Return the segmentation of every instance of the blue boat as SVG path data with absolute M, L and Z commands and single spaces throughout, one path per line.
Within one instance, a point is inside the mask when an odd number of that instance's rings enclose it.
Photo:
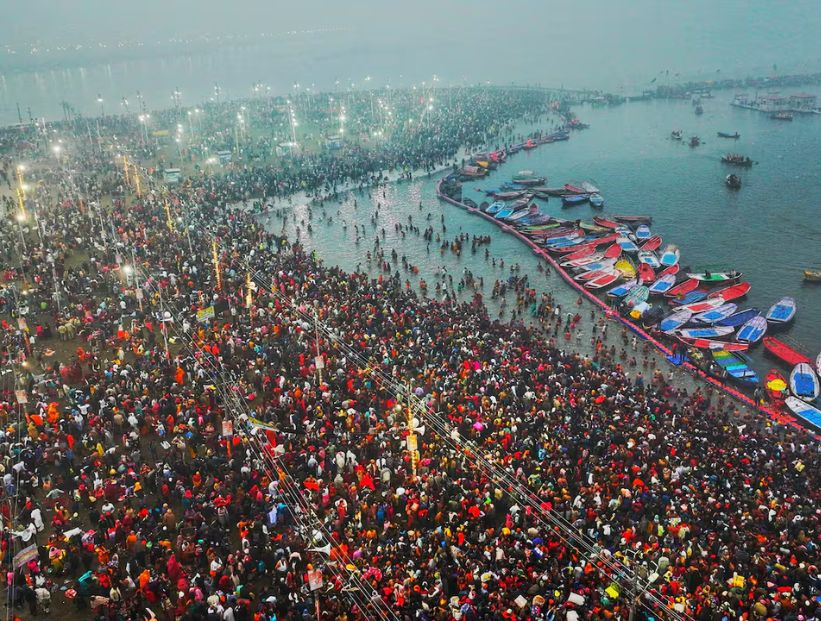
M 790 410 L 798 417 L 815 428 L 821 430 L 821 410 L 809 404 L 802 400 L 792 396 L 785 398 L 785 403 Z
M 694 290 L 686 294 L 680 298 L 671 300 L 671 303 L 675 305 L 684 305 L 701 301 L 707 297 L 708 293 L 705 291 L 698 290 Z
M 791 297 L 784 297 L 780 300 L 769 309 L 766 315 L 766 319 L 771 323 L 784 324 L 790 322 L 795 316 L 797 309 L 795 299 Z
M 759 341 L 765 334 L 767 330 L 768 324 L 766 319 L 760 315 L 756 315 L 745 323 L 739 330 L 736 336 L 737 342 L 753 344 Z
M 597 208 L 602 208 L 604 205 L 604 199 L 599 193 L 594 193 L 589 196 L 589 201 L 592 207 Z
M 511 207 L 506 207 L 495 214 L 496 219 L 504 219 L 514 213 L 515 209 Z
M 756 373 L 750 366 L 748 358 L 737 352 L 731 352 L 724 350 L 716 350 L 711 352 L 714 360 L 725 372 L 729 378 L 733 379 L 743 384 L 752 385 L 758 385 L 760 380 Z
M 639 249 L 633 241 L 627 238 L 621 237 L 615 242 L 621 247 L 624 252 L 629 253 L 635 253 L 639 251 Z
M 760 314 L 759 308 L 749 308 L 735 313 L 726 318 L 716 322 L 716 325 L 736 327 L 741 326 L 754 317 Z
M 790 385 L 792 393 L 797 397 L 808 402 L 815 400 L 821 392 L 821 385 L 811 365 L 807 363 L 800 363 L 793 368 L 790 377 Z
M 689 309 L 679 309 L 664 317 L 660 322 L 658 328 L 664 332 L 670 332 L 679 328 L 689 322 L 693 314 Z
M 609 297 L 618 298 L 624 297 L 629 291 L 638 286 L 638 280 L 634 280 L 624 283 L 620 284 L 608 290 L 606 295 Z
M 500 211 L 507 207 L 506 203 L 502 201 L 496 201 L 489 206 L 486 213 L 493 215 L 497 214 Z
M 705 311 L 694 316 L 693 320 L 700 323 L 713 324 L 722 319 L 724 319 L 733 314 L 737 309 L 737 305 L 733 303 L 727 303 L 716 308 Z
M 590 194 L 580 194 L 576 195 L 571 195 L 563 196 L 562 199 L 563 206 L 574 206 L 582 204 L 588 202 L 590 198 Z

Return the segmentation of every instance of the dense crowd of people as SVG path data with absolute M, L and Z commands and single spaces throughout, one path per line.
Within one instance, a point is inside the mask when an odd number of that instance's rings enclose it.
M 616 331 L 597 321 L 601 347 L 584 356 L 520 323 L 491 320 L 478 294 L 471 302 L 420 298 L 395 275 L 372 277 L 328 266 L 284 237 L 267 231 L 248 212 L 226 208 L 239 198 L 268 198 L 300 188 L 323 189 L 394 166 L 431 165 L 495 126 L 541 110 L 536 101 L 487 91 L 488 107 L 477 107 L 470 91 L 448 107 L 456 124 L 395 137 L 396 145 L 357 163 L 350 153 L 302 156 L 284 176 L 251 166 L 224 174 L 197 174 L 172 192 L 146 178 L 143 195 L 136 198 L 112 152 L 81 141 L 65 162 L 42 161 L 30 171 L 29 220 L 5 234 L 0 411 L 3 479 L 1 552 L 8 606 L 14 615 L 45 613 L 70 601 L 80 615 L 106 619 L 265 620 L 299 618 L 356 619 L 627 619 L 635 602 L 637 618 L 810 619 L 819 615 L 819 448 L 806 434 L 773 424 L 708 391 L 684 391 L 661 376 L 646 382 L 615 354 Z M 510 285 L 550 328 L 552 302 L 517 277 Z M 418 420 L 418 456 L 407 448 L 414 415 Z M 579 320 L 555 314 L 556 331 Z M 615 570 L 629 565 L 637 580 Z

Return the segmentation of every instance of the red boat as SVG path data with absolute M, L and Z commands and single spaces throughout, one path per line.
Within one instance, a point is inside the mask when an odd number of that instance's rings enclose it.
M 678 336 L 679 340 L 687 345 L 702 349 L 716 350 L 735 351 L 744 351 L 748 349 L 749 345 L 745 343 L 729 342 L 720 341 L 702 338 L 690 338 Z
M 609 220 L 603 217 L 598 216 L 594 216 L 593 220 L 596 225 L 606 228 L 612 229 L 616 229 L 620 224 L 612 220 Z
M 652 267 L 645 263 L 641 263 L 638 270 L 638 276 L 641 282 L 645 284 L 648 284 L 652 282 L 656 279 L 656 274 Z
M 749 292 L 751 285 L 745 281 L 722 289 L 711 292 L 708 296 L 708 298 L 712 298 L 721 297 L 726 302 L 743 297 Z
M 580 188 L 571 184 L 565 184 L 564 188 L 570 192 L 574 194 L 585 194 L 588 192 L 582 188 Z
M 766 376 L 765 383 L 765 389 L 771 401 L 777 404 L 783 404 L 785 398 L 788 394 L 789 384 L 784 375 L 776 369 L 771 369 Z
M 655 235 L 646 240 L 645 243 L 640 246 L 641 251 L 655 251 L 661 246 L 662 240 L 661 236 Z
M 578 249 L 573 252 L 562 258 L 563 261 L 575 261 L 573 260 L 584 258 L 593 254 L 596 250 L 596 246 L 592 244 L 584 244 L 583 247 L 574 247 Z
M 765 336 L 762 342 L 766 351 L 782 361 L 791 367 L 793 367 L 801 363 L 812 364 L 811 359 L 787 344 L 773 336 Z
M 687 279 L 672 288 L 664 294 L 667 297 L 674 298 L 685 295 L 690 292 L 698 288 L 700 282 L 694 279 Z
M 607 248 L 604 253 L 604 258 L 618 258 L 621 254 L 622 250 L 620 245 L 618 243 L 614 243 Z
M 668 267 L 663 270 L 658 274 L 658 278 L 660 278 L 669 275 L 675 275 L 679 272 L 680 266 L 677 262 L 676 264 Z

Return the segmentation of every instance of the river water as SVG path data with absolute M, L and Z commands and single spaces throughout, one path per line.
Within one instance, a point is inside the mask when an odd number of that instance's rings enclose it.
M 797 298 L 798 317 L 785 333 L 814 358 L 821 348 L 821 286 L 803 282 L 802 269 L 821 266 L 821 159 L 817 148 L 821 141 L 821 116 L 796 116 L 794 122 L 778 122 L 763 114 L 731 107 L 732 93 L 723 92 L 703 102 L 704 114 L 696 117 L 690 101 L 660 101 L 635 102 L 613 108 L 580 107 L 576 113 L 592 127 L 572 134 L 571 140 L 520 153 L 483 183 L 465 183 L 464 196 L 481 200 L 475 187 L 495 187 L 523 168 L 548 176 L 549 186 L 588 179 L 598 186 L 607 201 L 603 214 L 652 214 L 652 231 L 681 249 L 683 266 L 724 266 L 742 271 L 753 287 L 740 308 L 754 306 L 764 310 L 785 294 Z M 436 200 L 434 178 L 386 186 L 378 195 L 353 194 L 336 203 L 313 209 L 313 234 L 306 236 L 307 208 L 296 206 L 284 229 L 292 237 L 300 225 L 302 242 L 328 262 L 348 270 L 367 269 L 366 251 L 373 249 L 374 233 L 385 227 L 385 248 L 395 248 L 420 270 L 417 276 L 398 270 L 415 285 L 421 276 L 431 285 L 440 276 L 438 269 L 444 265 L 457 283 L 466 267 L 485 279 L 484 298 L 489 301 L 493 280 L 510 276 L 509 265 L 518 263 L 537 291 L 551 291 L 562 304 L 571 307 L 577 297 L 557 275 L 545 275 L 536 268 L 541 261 L 524 244 L 483 219 Z M 395 223 L 407 224 L 408 214 L 422 230 L 430 223 L 442 238 L 453 239 L 459 232 L 491 236 L 490 253 L 498 265 L 484 261 L 484 247 L 472 256 L 469 242 L 460 257 L 432 242 L 429 254 L 424 239 L 408 233 L 405 238 L 395 231 Z M 541 207 L 550 215 L 589 219 L 595 214 L 587 205 L 563 210 L 559 200 L 552 199 Z M 750 169 L 732 169 L 718 160 L 727 151 L 740 152 L 759 162 Z M 685 136 L 699 135 L 704 143 L 696 149 L 668 138 L 674 128 L 683 128 Z M 743 178 L 743 189 L 733 193 L 722 183 L 729 172 L 736 172 Z M 760 372 L 773 365 L 763 359 L 760 345 L 752 354 Z M 740 140 L 717 139 L 716 131 L 740 132 Z M 365 227 L 367 238 L 356 245 L 354 224 Z M 376 230 L 370 223 L 378 201 L 380 217 Z M 270 226 L 281 227 L 282 221 L 271 219 Z M 448 231 L 442 232 L 441 216 Z M 533 128 L 521 125 L 522 133 Z

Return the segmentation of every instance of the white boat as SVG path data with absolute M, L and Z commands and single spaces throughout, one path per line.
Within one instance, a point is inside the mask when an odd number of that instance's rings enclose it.
M 658 259 L 654 253 L 649 251 L 640 251 L 638 254 L 638 261 L 648 265 L 654 269 L 660 268 L 660 263 Z
M 814 401 L 818 397 L 821 392 L 821 385 L 811 365 L 807 363 L 800 363 L 793 368 L 790 377 L 790 384 L 791 392 L 797 397 L 808 402 Z
M 817 429 L 821 429 L 821 410 L 809 404 L 802 400 L 792 396 L 788 396 L 785 400 L 785 405 L 798 417 L 803 421 L 808 423 Z
M 699 313 L 693 317 L 693 320 L 700 323 L 711 324 L 715 323 L 730 316 L 737 310 L 738 306 L 733 303 L 727 303 L 712 309 Z
M 680 256 L 680 252 L 678 248 L 672 245 L 668 245 L 664 250 L 661 255 L 660 260 L 661 265 L 668 267 L 675 265 L 679 262 Z

